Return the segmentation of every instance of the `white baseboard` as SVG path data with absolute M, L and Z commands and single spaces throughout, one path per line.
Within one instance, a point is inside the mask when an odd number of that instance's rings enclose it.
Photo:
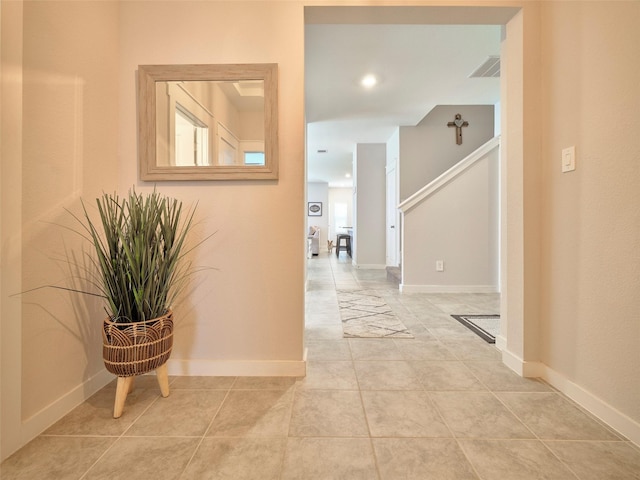
M 167 363 L 169 375 L 186 376 L 289 376 L 302 377 L 306 375 L 306 360 L 294 361 L 226 361 L 204 360 L 190 360 L 170 359 Z
M 40 434 L 68 413 L 110 382 L 114 380 L 115 376 L 104 369 L 73 389 L 29 418 L 23 421 L 21 432 L 21 443 L 24 445 Z
M 547 366 L 543 365 L 544 372 L 540 377 L 578 404 L 635 444 L 640 447 L 640 423 L 635 421 L 606 402 Z
M 539 362 L 526 362 L 507 350 L 502 350 L 502 362 L 521 376 L 542 378 L 542 379 L 619 433 L 640 447 L 640 423 L 632 419 L 592 393 L 568 379 L 563 375 L 546 365 Z
M 514 372 L 523 377 L 534 378 L 542 377 L 543 369 L 544 365 L 538 362 L 531 362 L 525 361 L 521 358 L 505 348 L 502 349 L 502 360 L 505 365 L 514 371 Z
M 175 360 L 171 359 L 167 362 L 169 375 L 177 375 L 192 376 L 196 375 L 211 376 L 289 376 L 304 377 L 306 373 L 306 357 L 307 353 L 305 348 L 303 361 L 219 361 Z M 26 420 L 22 422 L 19 434 L 19 440 L 13 450 L 20 448 L 28 443 L 47 429 L 114 379 L 114 375 L 104 369 L 99 372 Z M 7 452 L 7 457 L 14 452 Z
M 506 338 L 501 335 L 497 335 L 495 339 L 495 346 L 501 351 L 506 351 Z
M 400 284 L 400 291 L 403 293 L 496 293 L 499 291 L 497 286 L 493 285 L 414 285 Z

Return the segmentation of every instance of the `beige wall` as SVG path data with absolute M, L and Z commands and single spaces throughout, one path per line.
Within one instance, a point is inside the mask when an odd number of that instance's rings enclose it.
M 24 13 L 23 89 L 22 224 L 22 291 L 48 284 L 74 286 L 83 290 L 96 291 L 88 284 L 67 280 L 79 270 L 72 264 L 83 260 L 67 257 L 78 254 L 81 245 L 80 238 L 58 225 L 76 226 L 65 209 L 80 212 L 79 199 L 89 202 L 103 191 L 115 191 L 117 175 L 117 89 L 115 73 L 117 69 L 117 9 L 114 4 L 102 3 L 94 6 L 84 3 L 26 2 Z M 102 370 L 99 330 L 94 328 L 103 314 L 99 304 L 91 297 L 48 289 L 23 295 L 22 418 L 26 420 L 78 385 L 78 378 L 86 380 Z
M 9 296 L 8 290 L 21 284 L 21 208 L 7 208 L 20 206 L 22 184 L 21 180 L 22 132 L 22 93 L 23 89 L 22 50 L 23 14 L 21 1 L 8 4 L 0 3 L 0 45 L 1 59 L 0 118 L 1 124 L 0 137 L 0 239 L 0 306 L 1 310 L 0 321 L 0 461 L 25 442 L 21 439 L 21 386 L 21 321 L 14 321 L 21 318 L 21 303 L 18 298 Z
M 26 254 L 42 259 L 59 246 L 36 220 L 56 220 L 57 204 L 77 206 L 77 194 L 91 198 L 100 190 L 152 189 L 137 180 L 135 89 L 135 71 L 137 64 L 271 62 L 280 64 L 280 179 L 276 182 L 183 182 L 158 185 L 161 191 L 189 202 L 199 201 L 200 236 L 217 231 L 195 262 L 218 268 L 202 278 L 180 309 L 173 371 L 216 371 L 221 362 L 236 370 L 297 366 L 302 358 L 304 230 L 303 2 L 193 2 L 136 2 L 108 2 L 30 3 L 23 14 L 21 1 L 2 2 L 2 218 L 1 326 L 2 352 L 2 457 L 27 441 L 90 391 L 95 345 L 81 341 L 86 320 L 69 297 L 43 292 L 36 302 L 8 296 L 42 278 L 57 280 L 66 275 L 54 261 L 38 266 Z M 524 5 L 520 26 L 507 31 L 524 37 L 521 60 L 517 48 L 509 53 L 524 93 L 503 110 L 503 134 L 509 135 L 508 204 L 508 272 L 509 298 L 507 348 L 521 361 L 539 363 L 541 372 L 564 390 L 579 389 L 584 404 L 594 403 L 607 421 L 625 420 L 623 427 L 640 443 L 638 401 L 639 342 L 638 317 L 638 134 L 638 2 L 469 2 L 476 5 Z M 70 350 L 53 353 L 56 369 L 40 364 L 41 354 L 24 356 L 45 337 L 52 337 Z M 578 171 L 559 176 L 559 149 L 574 144 L 578 153 Z M 56 95 L 45 95 L 26 80 L 63 92 L 69 101 L 60 106 Z M 47 119 L 73 121 L 71 133 L 51 124 L 55 137 L 43 122 Z M 32 37 L 43 29 L 48 32 L 41 56 Z M 25 163 L 34 159 L 50 170 L 48 177 Z M 42 111 L 30 103 L 40 95 Z
M 13 28 L 2 27 L 3 65 L 3 105 L 11 106 L 11 128 L 3 129 L 2 188 L 2 334 L 2 458 L 25 443 L 110 379 L 101 365 L 99 327 L 103 314 L 98 303 L 50 288 L 16 298 L 8 295 L 46 283 L 69 283 L 70 271 L 63 261 L 66 249 L 77 253 L 77 238 L 48 223 L 68 221 L 64 207 L 77 211 L 80 197 L 90 202 L 103 191 L 151 190 L 154 186 L 137 181 L 136 69 L 138 64 L 169 63 L 278 63 L 280 67 L 280 133 L 280 180 L 268 182 L 183 182 L 157 185 L 158 191 L 198 205 L 198 230 L 192 242 L 216 232 L 194 258 L 195 264 L 214 268 L 195 280 L 187 300 L 175 308 L 178 320 L 170 371 L 185 374 L 304 374 L 303 348 L 304 188 L 303 109 L 303 10 L 299 3 L 196 2 L 187 10 L 182 2 L 24 2 L 2 3 L 2 21 Z
M 216 232 L 197 253 L 193 263 L 216 268 L 199 276 L 186 300 L 175 308 L 177 316 L 176 339 L 169 367 L 174 374 L 285 374 L 304 373 L 302 358 L 303 304 L 304 212 L 303 83 L 303 43 L 291 39 L 303 38 L 303 19 L 301 5 L 291 2 L 195 2 L 186 9 L 183 2 L 122 2 L 120 9 L 120 120 L 120 188 L 135 185 L 139 191 L 150 191 L 155 185 L 138 181 L 136 154 L 135 73 L 138 64 L 231 63 L 279 63 L 280 177 L 278 181 L 244 182 L 186 182 L 157 184 L 160 191 L 180 198 L 190 204 L 198 201 L 197 219 L 200 223 L 195 240 L 209 233 Z
M 101 360 L 100 322 L 103 308 L 91 297 L 48 288 L 12 296 L 48 284 L 90 289 L 88 285 L 73 279 L 83 261 L 80 249 L 81 238 L 63 226 L 77 227 L 65 209 L 79 213 L 81 197 L 90 201 L 103 191 L 114 191 L 117 187 L 118 9 L 115 3 L 2 2 L 3 111 L 2 150 L 2 296 L 5 300 L 2 305 L 2 457 L 35 435 L 107 379 Z
M 541 45 L 543 58 L 542 81 L 542 164 L 540 342 L 540 361 L 573 383 L 596 396 L 636 422 L 640 422 L 640 159 L 640 95 L 639 90 L 640 2 L 545 2 L 542 7 Z M 560 161 L 562 148 L 576 146 L 577 167 L 574 172 L 561 174 Z

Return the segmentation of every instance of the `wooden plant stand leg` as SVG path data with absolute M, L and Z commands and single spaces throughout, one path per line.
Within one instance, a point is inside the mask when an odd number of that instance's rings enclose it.
M 135 376 L 131 376 L 129 377 L 117 377 L 116 395 L 115 400 L 113 417 L 118 418 L 122 415 L 127 395 L 132 391 L 134 386 Z M 167 365 L 166 363 L 156 369 L 157 380 L 163 397 L 169 397 L 169 382 Z
M 169 382 L 167 364 L 165 363 L 156 369 L 157 380 L 163 397 L 169 397 Z
M 113 417 L 118 419 L 122 414 L 126 398 L 132 387 L 133 383 L 134 377 L 118 377 L 117 380 L 116 394 L 115 401 Z

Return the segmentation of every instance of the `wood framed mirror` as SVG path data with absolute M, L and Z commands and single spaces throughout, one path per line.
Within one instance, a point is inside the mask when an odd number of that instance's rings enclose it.
M 139 65 L 138 70 L 138 130 L 140 179 L 147 181 L 222 180 L 272 180 L 278 178 L 278 77 L 277 64 L 224 64 L 194 65 Z

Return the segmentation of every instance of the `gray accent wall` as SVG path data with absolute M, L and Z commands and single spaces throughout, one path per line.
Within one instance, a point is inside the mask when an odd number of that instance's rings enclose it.
M 400 126 L 400 201 L 403 201 L 489 140 L 494 137 L 494 105 L 473 105 L 453 106 L 441 105 L 434 108 L 415 126 Z M 469 122 L 469 126 L 463 128 L 463 142 L 460 146 L 456 144 L 455 129 L 446 125 L 453 121 L 457 113 L 462 114 L 462 119 Z
M 386 263 L 386 238 L 385 225 L 386 206 L 385 202 L 386 192 L 386 176 L 385 172 L 386 158 L 386 144 L 380 143 L 378 144 L 357 144 L 354 156 L 354 205 L 355 223 L 353 245 L 353 263 L 360 268 L 384 268 Z
M 407 293 L 422 292 L 467 292 L 480 293 L 497 292 L 499 288 L 498 235 L 499 229 L 498 180 L 499 154 L 496 148 L 453 179 L 404 215 L 404 234 L 402 291 Z M 444 261 L 444 271 L 436 271 L 436 261 Z

